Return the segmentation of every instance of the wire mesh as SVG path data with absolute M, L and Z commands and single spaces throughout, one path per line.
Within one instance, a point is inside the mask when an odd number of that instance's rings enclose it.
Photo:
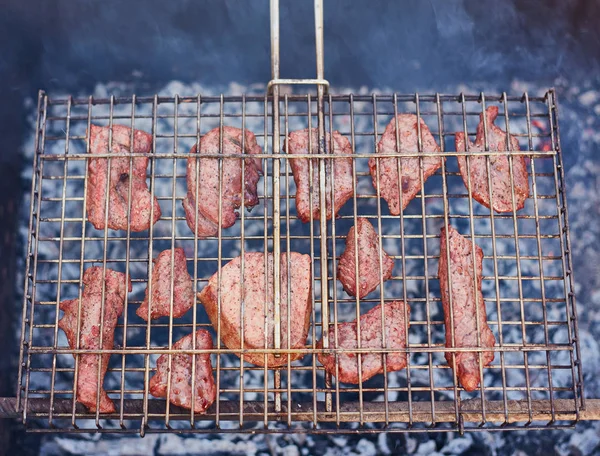
M 338 130 L 352 145 L 353 196 L 333 220 L 300 222 L 294 201 L 296 189 L 286 151 L 272 150 L 273 101 L 269 96 L 52 98 L 41 91 L 39 98 L 22 332 L 22 354 L 17 401 L 29 431 L 166 432 L 381 432 L 537 428 L 572 426 L 584 405 L 564 184 L 555 93 L 551 90 L 541 97 L 496 95 L 329 95 L 323 100 L 326 132 Z M 135 314 L 147 285 L 151 287 L 152 261 L 161 250 L 183 247 L 196 292 L 230 260 L 249 251 L 271 252 L 277 244 L 282 252 L 294 251 L 310 255 L 313 281 L 311 325 L 304 349 L 270 349 L 226 348 L 199 301 L 183 318 L 164 317 L 147 323 Z M 188 228 L 181 203 L 186 193 L 186 162 L 190 148 L 212 129 L 223 126 L 252 130 L 264 152 L 259 155 L 265 173 L 258 186 L 259 204 L 250 212 L 242 211 L 233 227 L 219 230 L 217 236 L 201 239 Z M 89 137 L 86 133 L 92 124 L 103 126 L 123 125 L 153 134 L 147 179 L 151 193 L 158 199 L 162 214 L 157 223 L 144 232 L 96 230 L 86 218 Z M 437 265 L 440 255 L 440 227 L 450 224 L 483 249 L 483 291 L 488 323 L 496 338 L 494 363 L 482 369 L 482 383 L 475 392 L 465 392 L 443 357 L 462 350 L 445 348 L 445 332 Z M 458 170 L 453 136 L 461 130 L 473 138 L 480 114 L 491 105 L 499 106 L 498 125 L 517 138 L 528 165 L 531 192 L 523 210 L 497 214 L 471 199 Z M 407 368 L 389 373 L 384 362 L 384 374 L 354 385 L 337 382 L 316 359 L 320 352 L 342 355 L 344 348 L 316 348 L 331 323 L 337 336 L 337 323 L 353 321 L 376 305 L 401 299 L 411 306 L 407 329 Z M 387 124 L 399 113 L 413 113 L 425 122 L 441 148 L 442 167 L 421 185 L 421 190 L 399 216 L 392 215 L 371 182 L 368 163 Z M 114 349 L 93 351 L 70 348 L 58 326 L 60 301 L 81 297 L 83 271 L 95 264 L 125 273 L 133 285 L 116 328 Z M 160 354 L 174 354 L 173 342 L 201 328 L 212 331 L 215 346 L 210 351 L 217 387 L 217 398 L 206 414 L 196 414 L 149 395 L 148 383 Z M 349 229 L 359 217 L 367 217 L 380 235 L 380 246 L 396 261 L 392 277 L 363 299 L 346 294 L 336 276 L 336 265 Z M 104 385 L 118 412 L 109 414 L 91 413 L 75 401 L 77 382 L 77 355 L 82 353 L 111 354 Z M 284 95 L 279 102 L 280 145 L 291 131 L 317 127 L 317 99 L 308 95 Z M 244 355 L 273 353 L 284 357 L 300 351 L 306 356 L 279 368 L 258 367 L 244 361 Z M 375 352 L 390 353 L 382 333 L 382 350 L 354 349 L 360 364 L 362 355 Z M 222 156 L 214 155 L 219 161 L 219 195 L 223 193 Z M 328 161 L 345 158 L 325 152 L 318 160 Z M 191 353 L 202 353 L 194 343 Z

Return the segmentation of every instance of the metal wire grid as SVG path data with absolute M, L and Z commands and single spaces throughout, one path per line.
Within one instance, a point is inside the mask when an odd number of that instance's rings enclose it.
M 30 431 L 187 432 L 235 432 L 259 429 L 263 432 L 358 432 L 532 428 L 569 426 L 579 420 L 584 403 L 564 187 L 555 92 L 549 91 L 543 97 L 467 95 L 328 95 L 325 100 L 326 130 L 338 130 L 351 141 L 353 153 L 354 197 L 341 209 L 339 218 L 327 222 L 326 252 L 322 252 L 320 221 L 303 224 L 295 217 L 295 188 L 286 154 L 271 150 L 273 106 L 269 97 L 253 96 L 54 99 L 41 92 L 39 97 L 22 333 L 22 360 L 19 371 L 18 407 Z M 165 248 L 184 247 L 197 291 L 229 260 L 247 251 L 270 251 L 277 242 L 283 251 L 297 251 L 311 255 L 313 279 L 313 310 L 305 358 L 275 370 L 243 363 L 244 352 L 291 354 L 299 350 L 230 350 L 222 345 L 200 304 L 175 322 L 172 317 L 146 323 L 134 314 L 152 274 L 151 259 Z M 198 239 L 187 227 L 180 202 L 185 194 L 185 164 L 189 149 L 210 129 L 225 125 L 251 129 L 262 147 L 264 178 L 259 184 L 259 205 L 250 213 L 241 210 L 237 224 L 210 239 Z M 159 199 L 163 216 L 148 232 L 97 231 L 86 220 L 86 161 L 89 144 L 85 131 L 92 123 L 109 126 L 121 124 L 153 133 L 149 172 L 150 192 Z M 482 370 L 484 381 L 475 393 L 464 392 L 444 360 L 444 326 L 437 274 L 440 226 L 450 223 L 484 249 L 483 289 L 489 324 L 497 339 L 494 364 Z M 82 272 L 94 263 L 126 273 L 135 287 L 126 299 L 123 317 L 116 330 L 105 386 L 118 408 L 114 415 L 91 414 L 74 401 L 77 373 L 73 353 L 108 353 L 71 349 L 57 326 L 60 300 L 81 296 Z M 355 320 L 375 305 L 400 298 L 411 306 L 407 369 L 391 373 L 385 373 L 359 385 L 340 384 L 316 361 L 318 339 L 327 339 L 328 323 Z M 529 164 L 531 193 L 523 211 L 499 215 L 471 200 L 456 167 L 454 133 L 461 130 L 473 137 L 480 113 L 493 103 L 500 106 L 499 126 L 518 138 Z M 447 160 L 400 216 L 392 216 L 372 185 L 367 164 L 386 124 L 400 112 L 413 113 L 426 122 Z M 173 342 L 203 326 L 214 334 L 215 348 L 210 350 L 218 389 L 217 399 L 206 415 L 195 415 L 149 395 L 148 384 L 158 354 L 170 353 Z M 358 216 L 368 217 L 380 235 L 380 244 L 396 261 L 393 277 L 364 300 L 347 296 L 336 279 L 337 258 L 344 248 L 346 234 Z M 310 96 L 285 95 L 280 102 L 281 142 L 290 131 L 316 126 L 316 100 Z M 327 285 L 321 283 L 322 264 L 327 264 Z M 280 176 L 272 175 L 274 161 L 280 160 Z M 273 223 L 279 221 L 280 236 L 274 236 Z M 279 214 L 274 216 L 274 201 L 279 199 Z M 280 195 L 271 193 L 278 178 Z

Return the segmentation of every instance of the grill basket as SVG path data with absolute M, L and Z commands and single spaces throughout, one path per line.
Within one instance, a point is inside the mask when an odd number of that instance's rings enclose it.
M 585 401 L 578 337 L 556 94 L 552 89 L 544 95 L 387 94 L 361 95 L 328 93 L 328 84 L 323 77 L 321 1 L 316 1 L 317 78 L 313 80 L 279 79 L 279 25 L 277 0 L 271 1 L 273 72 L 267 95 L 168 97 L 55 98 L 39 92 L 22 328 L 18 397 L 1 399 L 3 413 L 21 416 L 29 431 L 112 432 L 379 432 L 543 428 L 569 427 L 582 419 L 598 419 L 596 400 Z M 281 327 L 278 317 L 285 302 L 276 300 L 275 348 L 269 350 L 229 349 L 222 344 L 199 301 L 182 319 L 164 318 L 147 323 L 135 314 L 152 271 L 152 260 L 160 250 L 183 247 L 196 291 L 203 289 L 209 277 L 233 258 L 246 252 L 301 252 L 311 256 L 313 279 L 311 327 L 305 349 L 287 350 L 278 346 Z M 232 126 L 253 131 L 262 149 L 263 178 L 259 183 L 259 204 L 250 212 L 241 210 L 238 222 L 211 239 L 199 239 L 188 229 L 181 203 L 186 191 L 185 176 L 188 151 L 212 128 Z M 95 230 L 86 218 L 86 176 L 89 142 L 86 131 L 92 124 L 105 126 L 124 125 L 151 133 L 153 141 L 148 177 L 151 192 L 160 202 L 163 217 L 146 232 Z M 483 249 L 483 290 L 489 325 L 496 338 L 494 363 L 485 369 L 481 386 L 472 394 L 462 389 L 445 360 L 445 348 L 443 315 L 437 272 L 440 228 L 449 223 Z M 115 414 L 90 413 L 74 400 L 75 355 L 90 351 L 70 349 L 58 326 L 60 301 L 81 296 L 83 271 L 94 264 L 124 272 L 134 284 L 115 332 L 115 349 L 91 352 L 112 354 L 104 385 L 117 407 Z M 375 305 L 401 299 L 411 306 L 406 370 L 387 372 L 359 385 L 339 384 L 316 359 L 320 352 L 340 354 L 343 349 L 315 348 L 318 340 L 327 338 L 329 324 L 354 320 Z M 497 214 L 471 199 L 458 171 L 454 139 L 456 131 L 473 137 L 481 113 L 492 104 L 499 107 L 498 125 L 520 140 L 521 153 L 528 162 L 530 195 L 523 210 Z M 321 139 L 336 129 L 351 141 L 354 182 L 353 198 L 341 208 L 339 218 L 302 223 L 296 216 L 295 187 L 283 141 L 290 131 L 316 127 Z M 392 216 L 371 183 L 368 163 L 388 122 L 400 113 L 413 113 L 427 124 L 447 160 L 399 216 Z M 176 353 L 172 343 L 201 327 L 213 332 L 215 346 L 210 352 L 219 394 L 205 415 L 197 415 L 148 394 L 148 379 L 155 370 L 157 355 Z M 360 300 L 344 293 L 335 273 L 348 231 L 358 217 L 367 217 L 380 235 L 382 248 L 396 260 L 393 275 L 377 291 Z M 283 357 L 301 350 L 306 356 L 275 370 L 243 363 L 244 353 L 274 353 Z M 316 95 L 281 94 L 280 85 L 300 83 L 316 84 Z M 323 173 L 335 156 L 323 150 L 313 171 Z M 492 160 L 494 151 L 482 154 Z

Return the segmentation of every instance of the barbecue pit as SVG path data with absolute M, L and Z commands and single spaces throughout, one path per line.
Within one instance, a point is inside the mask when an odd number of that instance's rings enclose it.
M 17 397 L 4 400 L 2 408 L 20 415 L 31 431 L 163 432 L 172 429 L 182 432 L 257 432 L 363 432 L 425 430 L 460 430 L 562 427 L 598 417 L 596 400 L 584 400 L 582 366 L 579 349 L 556 95 L 552 89 L 543 96 L 495 94 L 379 94 L 371 96 L 331 93 L 323 75 L 322 3 L 315 0 L 317 74 L 314 80 L 288 80 L 279 78 L 279 28 L 277 0 L 271 2 L 272 79 L 264 96 L 88 98 L 53 98 L 41 92 L 38 99 L 38 116 L 23 319 L 22 350 Z M 91 414 L 74 401 L 75 372 L 71 354 L 79 353 L 60 341 L 58 303 L 76 295 L 84 269 L 94 264 L 119 269 L 140 285 L 150 280 L 151 263 L 159 244 L 187 249 L 197 292 L 226 261 L 246 251 L 299 252 L 311 254 L 314 282 L 312 325 L 303 361 L 276 370 L 245 365 L 217 336 L 211 352 L 219 393 L 207 415 L 194 415 L 148 395 L 148 380 L 158 355 L 171 353 L 174 340 L 201 327 L 211 328 L 200 305 L 194 306 L 191 321 L 145 322 L 135 319 L 136 299 L 126 301 L 126 310 L 117 329 L 118 344 L 112 352 L 107 383 L 118 410 L 115 415 Z M 463 392 L 444 360 L 443 325 L 435 265 L 439 254 L 439 227 L 449 222 L 458 224 L 484 248 L 484 279 L 488 321 L 497 338 L 493 368 L 501 373 L 501 385 L 482 385 L 473 395 Z M 159 225 L 145 233 L 94 231 L 85 216 L 86 129 L 93 123 L 111 126 L 121 124 L 151 132 L 153 139 L 149 182 L 154 193 L 157 180 L 172 182 L 172 193 L 156 195 L 165 211 Z M 263 182 L 259 184 L 259 205 L 250 214 L 241 210 L 239 223 L 210 240 L 199 240 L 186 229 L 181 203 L 189 147 L 210 129 L 230 125 L 253 130 L 263 148 Z M 374 384 L 340 385 L 316 361 L 321 336 L 328 351 L 328 324 L 352 320 L 373 306 L 391 299 L 403 299 L 415 309 L 410 318 L 409 366 L 403 371 L 386 374 Z M 501 215 L 477 206 L 462 185 L 452 144 L 456 130 L 472 136 L 480 114 L 490 105 L 500 106 L 499 125 L 519 139 L 523 155 L 530 160 L 531 194 L 524 210 Z M 369 184 L 368 162 L 388 121 L 399 113 L 412 113 L 426 121 L 448 161 L 423 185 L 420 193 L 401 216 L 388 216 L 385 204 Z M 342 209 L 340 218 L 328 221 L 323 217 L 304 226 L 295 216 L 293 182 L 287 154 L 280 149 L 286 136 L 292 130 L 316 127 L 323 147 L 315 170 L 321 177 L 320 196 L 325 197 L 324 178 L 327 161 L 335 160 L 326 150 L 325 133 L 338 130 L 351 140 L 355 197 Z M 336 264 L 348 230 L 360 215 L 370 218 L 388 252 L 396 256 L 396 271 L 381 292 L 360 300 L 346 296 L 336 278 Z M 281 84 L 316 84 L 317 96 L 281 94 Z M 262 370 L 263 386 L 243 384 L 246 370 Z M 284 357 L 293 351 L 278 347 L 281 324 L 274 324 L 275 349 L 266 351 Z M 198 258 L 198 242 L 212 242 L 215 255 Z M 71 377 L 71 389 L 56 389 L 58 377 Z M 275 322 L 284 305 L 275 286 Z M 297 387 L 299 377 L 312 377 L 312 388 Z M 502 318 L 512 307 L 517 307 L 520 318 Z M 80 217 L 64 217 L 76 207 Z

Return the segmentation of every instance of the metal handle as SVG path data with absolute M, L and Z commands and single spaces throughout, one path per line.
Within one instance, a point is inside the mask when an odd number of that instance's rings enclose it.
M 272 106 L 273 128 L 272 144 L 274 153 L 280 153 L 279 85 L 284 84 L 317 84 L 317 105 L 319 150 L 317 154 L 325 153 L 324 95 L 329 83 L 324 78 L 323 25 L 323 0 L 314 0 L 316 67 L 317 79 L 280 79 L 279 28 L 279 0 L 270 0 L 271 54 L 271 66 L 272 78 L 267 87 L 267 92 L 272 91 Z M 281 304 L 280 261 L 281 253 L 280 238 L 281 234 L 280 225 L 280 159 L 276 158 L 273 162 L 273 262 L 274 283 L 273 292 L 274 316 L 274 349 L 281 349 Z M 319 159 L 320 218 L 321 298 L 322 332 L 323 349 L 329 348 L 329 313 L 328 292 L 327 233 L 326 184 L 326 171 L 324 159 Z M 280 395 L 276 393 L 275 400 L 275 408 L 278 412 L 281 408 Z M 280 378 L 280 372 L 275 371 L 275 386 L 279 388 Z M 331 397 L 329 393 L 326 398 L 326 409 L 331 411 Z M 326 380 L 326 386 L 330 385 L 330 376 Z M 310 124 L 311 115 L 309 115 L 309 128 Z
M 271 40 L 271 79 L 267 86 L 267 92 L 270 93 L 276 85 L 315 85 L 328 89 L 330 83 L 324 77 L 323 13 L 323 0 L 314 0 L 315 30 L 316 62 L 316 79 L 293 79 L 288 78 L 284 79 L 280 79 L 280 60 L 279 43 L 280 39 L 279 32 L 279 0 L 270 0 L 270 18 Z

